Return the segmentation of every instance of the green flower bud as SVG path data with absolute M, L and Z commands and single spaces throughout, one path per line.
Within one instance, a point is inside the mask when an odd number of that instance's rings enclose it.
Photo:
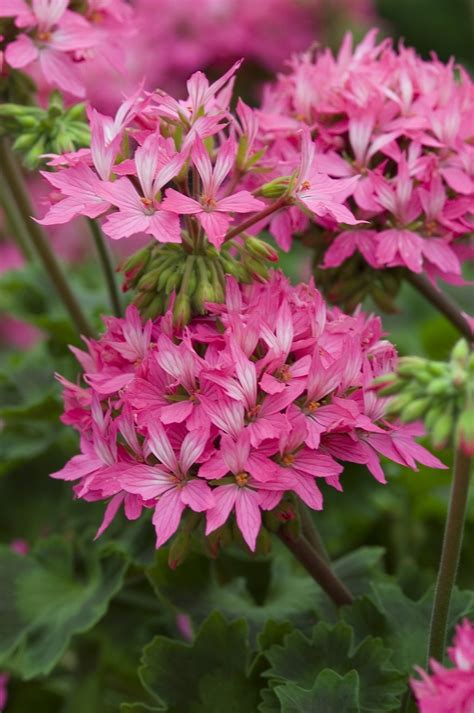
M 431 433 L 431 441 L 435 449 L 444 448 L 448 444 L 454 428 L 453 408 L 451 406 L 445 408 L 443 413 L 433 425 Z
M 281 197 L 288 193 L 293 179 L 291 176 L 287 176 L 283 177 L 280 177 L 269 182 L 261 186 L 258 193 L 262 196 L 266 198 L 276 199 Z
M 424 415 L 428 408 L 431 403 L 431 399 L 428 397 L 422 397 L 414 400 L 402 409 L 400 416 L 400 420 L 404 423 L 408 423 L 420 419 Z
M 447 396 L 451 395 L 452 391 L 452 386 L 451 382 L 449 378 L 445 376 L 434 379 L 427 386 L 426 391 L 428 395 L 435 396 Z
M 173 571 L 178 566 L 184 562 L 190 551 L 190 533 L 184 530 L 176 535 L 171 544 L 168 557 L 168 565 Z
M 183 327 L 190 321 L 192 314 L 190 296 L 184 292 L 180 292 L 176 298 L 173 307 L 173 318 L 174 324 L 178 327 Z
M 469 357 L 471 351 L 468 343 L 466 339 L 460 339 L 456 344 L 453 349 L 451 353 L 451 361 L 456 363 L 462 366 L 465 366 Z
M 245 248 L 253 255 L 260 258 L 263 258 L 272 262 L 278 262 L 279 258 L 277 251 L 264 241 L 256 237 L 248 236 L 245 241 Z

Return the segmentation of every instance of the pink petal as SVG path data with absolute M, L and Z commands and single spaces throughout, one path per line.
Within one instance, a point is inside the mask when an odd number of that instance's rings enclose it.
M 206 483 L 198 479 L 194 479 L 189 481 L 181 491 L 181 498 L 182 502 L 196 512 L 201 512 L 211 509 L 215 504 L 215 500 L 213 494 L 213 492 Z
M 150 234 L 158 241 L 164 243 L 181 243 L 181 238 L 179 217 L 174 213 L 163 210 L 157 210 L 150 218 L 149 226 L 146 232 Z
M 213 493 L 215 501 L 215 506 L 208 510 L 206 514 L 206 527 L 205 534 L 208 535 L 226 522 L 237 498 L 239 488 L 235 485 L 223 485 L 216 488 Z
M 160 422 L 156 421 L 148 424 L 148 435 L 149 433 L 148 443 L 153 453 L 158 460 L 169 468 L 169 470 L 173 472 L 177 470 L 178 466 L 178 460 L 163 427 Z
M 107 506 L 104 515 L 102 522 L 100 526 L 95 535 L 94 540 L 98 539 L 109 526 L 113 520 L 119 509 L 124 499 L 124 493 L 119 493 L 113 497 Z
M 197 216 L 209 240 L 218 250 L 222 244 L 230 222 L 230 217 L 226 214 L 220 213 L 216 210 L 211 212 L 202 212 Z
M 46 80 L 50 83 L 58 86 L 65 91 L 77 97 L 81 98 L 85 96 L 85 88 L 79 72 L 77 66 L 69 56 L 62 52 L 44 49 L 39 54 L 40 65 Z
M 293 489 L 303 501 L 310 507 L 315 510 L 321 510 L 323 506 L 323 500 L 321 492 L 312 478 L 308 476 L 301 475 L 294 473 L 294 484 Z
M 179 214 L 192 214 L 201 213 L 203 210 L 202 206 L 195 200 L 171 188 L 166 190 L 166 195 L 161 205 L 163 209 Z
M 264 202 L 255 198 L 247 191 L 240 191 L 232 195 L 222 199 L 217 202 L 217 211 L 245 213 L 261 210 L 266 207 Z
M 160 421 L 164 424 L 181 423 L 187 419 L 193 410 L 193 405 L 190 399 L 163 406 L 160 412 Z
M 139 233 L 144 233 L 148 232 L 149 226 L 149 217 L 139 211 L 133 212 L 120 210 L 107 216 L 106 220 L 103 225 L 103 232 L 110 238 L 114 240 L 130 237 Z
M 163 495 L 156 504 L 152 520 L 155 527 L 157 537 L 156 546 L 158 548 L 164 544 L 175 532 L 178 528 L 185 505 L 181 500 L 181 493 L 176 489 L 172 489 Z
M 261 525 L 261 511 L 259 505 L 259 494 L 247 488 L 239 488 L 235 504 L 236 515 L 237 523 L 245 541 L 251 550 L 255 550 L 256 541 Z
M 187 434 L 182 442 L 179 459 L 179 463 L 183 474 L 186 474 L 191 467 L 201 456 L 207 444 L 207 430 L 196 429 Z
M 167 491 L 173 486 L 173 482 L 168 472 L 161 468 L 144 464 L 137 464 L 129 468 L 120 474 L 120 484 L 123 489 L 129 493 L 139 495 L 145 500 L 155 498 Z
M 39 54 L 38 49 L 31 39 L 27 35 L 21 34 L 18 39 L 10 43 L 5 50 L 5 59 L 10 66 L 14 68 L 23 68 L 35 60 Z
M 216 452 L 213 456 L 202 465 L 201 465 L 198 473 L 199 477 L 205 478 L 209 480 L 218 479 L 222 478 L 229 472 L 229 468 L 223 458 L 221 452 Z

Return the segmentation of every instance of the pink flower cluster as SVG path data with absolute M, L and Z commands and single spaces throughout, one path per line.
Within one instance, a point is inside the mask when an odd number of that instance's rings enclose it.
M 79 215 L 95 218 L 105 215 L 104 233 L 115 240 L 145 233 L 162 243 L 182 241 L 182 229 L 186 228 L 188 236 L 204 235 L 219 250 L 231 224 L 238 226 L 245 214 L 261 230 L 265 225 L 265 216 L 277 212 L 283 203 L 264 201 L 266 183 L 281 179 L 288 189 L 285 204 L 291 205 L 292 218 L 329 216 L 332 222 L 359 223 L 343 204 L 358 177 L 332 179 L 320 172 L 315 163 L 315 146 L 308 131 L 302 133 L 297 146 L 291 146 L 291 161 L 277 156 L 274 149 L 271 160 L 265 157 L 266 146 L 258 139 L 259 124 L 257 112 L 239 100 L 235 118 L 229 111 L 235 73 L 240 65 L 239 61 L 211 85 L 203 73 L 197 71 L 187 82 L 188 98 L 182 102 L 161 91 L 144 97 L 140 89 L 122 104 L 114 117 L 108 117 L 90 108 L 91 149 L 53 158 L 51 164 L 57 171 L 43 174 L 54 188 L 51 208 L 41 222 L 46 225 L 65 223 Z M 291 188 L 287 174 L 294 170 L 295 175 Z
M 294 52 L 306 50 L 316 39 L 322 40 L 331 13 L 353 24 L 368 26 L 373 18 L 373 0 L 333 0 L 329 8 L 320 0 L 301 2 L 291 0 L 200 0 L 198 12 L 192 0 L 136 0 L 132 3 L 134 10 L 134 25 L 137 31 L 126 44 L 126 76 L 117 77 L 101 64 L 98 72 L 91 72 L 87 78 L 88 95 L 96 107 L 103 111 L 114 111 L 124 91 L 133 92 L 136 85 L 146 76 L 146 88 L 160 87 L 169 92 L 181 94 L 186 79 L 193 71 L 208 69 L 218 70 L 233 63 L 237 58 L 244 57 L 253 65 L 247 76 L 247 81 L 254 85 L 269 71 L 273 72 L 281 68 L 287 57 Z
M 320 485 L 343 490 L 340 481 L 344 462 L 364 464 L 379 483 L 386 483 L 379 455 L 416 470 L 416 460 L 431 467 L 445 467 L 414 440 L 419 428 L 388 423 L 384 418 L 385 401 L 369 388 L 375 376 L 393 369 L 396 356 L 393 346 L 381 337 L 380 319 L 357 312 L 353 317 L 327 307 L 312 283 L 292 287 L 282 274 L 274 271 L 268 283 L 243 286 L 228 278 L 225 304 L 209 305 L 210 315 L 193 320 L 182 332 L 173 328 L 171 313 L 143 325 L 135 307 L 128 307 L 125 319 L 106 317 L 106 332 L 98 341 L 86 340 L 87 352 L 72 348 L 84 371 L 84 386 L 59 378 L 64 388 L 65 409 L 63 420 L 81 433 L 81 454 L 74 457 L 53 477 L 75 482 L 75 496 L 91 501 L 109 501 L 98 535 L 103 532 L 123 504 L 127 519 L 137 519 L 144 508 L 152 509 L 158 548 L 174 534 L 186 509 L 205 515 L 207 535 L 224 525 L 233 512 L 248 548 L 254 550 L 262 519 L 262 512 L 274 509 L 286 493 L 294 493 L 311 508 L 319 511 L 324 504 Z
M 446 668 L 436 661 L 431 660 L 432 676 L 420 669 L 417 669 L 423 680 L 412 680 L 411 684 L 419 706 L 420 713 L 471 713 L 474 709 L 474 623 L 465 619 L 457 628 L 453 646 L 448 651 L 449 656 L 455 668 Z
M 9 67 L 22 70 L 49 87 L 56 87 L 76 97 L 84 97 L 86 93 L 82 64 L 90 65 L 90 61 L 99 56 L 118 71 L 122 66 L 124 41 L 133 29 L 131 23 L 133 11 L 125 0 L 86 0 L 84 12 L 80 13 L 69 9 L 70 0 L 32 0 L 31 5 L 24 0 L 0 0 L 0 18 L 12 19 L 18 32 L 12 41 L 5 40 L 6 45 L 0 55 L 5 66 L 2 71 L 8 71 Z
M 434 56 L 428 61 L 421 59 L 414 50 L 401 45 L 397 52 L 388 39 L 377 44 L 375 29 L 354 49 L 350 35 L 346 37 L 336 57 L 328 50 L 292 58 L 289 73 L 280 75 L 276 83 L 267 86 L 259 115 L 259 139 L 268 146 L 266 157 L 275 156 L 276 163 L 287 158 L 295 170 L 298 163 L 298 135 L 307 128 L 315 138 L 314 170 L 345 181 L 352 211 L 362 223 L 356 228 L 340 230 L 333 220 L 326 223 L 328 248 L 325 254 L 324 267 L 337 267 L 357 250 L 374 269 L 403 266 L 416 273 L 425 272 L 432 278 L 439 276 L 450 282 L 461 282 L 461 263 L 471 253 L 463 240 L 473 228 L 474 200 L 474 147 L 473 142 L 474 86 L 467 72 L 452 61 L 445 65 Z M 293 232 L 305 230 L 308 223 L 290 208 L 284 220 L 281 215 L 271 229 L 281 246 L 288 250 Z

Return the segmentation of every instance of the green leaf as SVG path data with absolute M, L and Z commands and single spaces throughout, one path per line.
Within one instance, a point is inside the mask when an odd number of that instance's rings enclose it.
M 247 625 L 243 620 L 228 623 L 219 612 L 215 612 L 205 622 L 191 645 L 161 636 L 156 637 L 145 649 L 140 675 L 145 688 L 171 713 L 223 713 L 246 713 L 257 710 L 259 698 L 259 678 L 248 674 L 250 652 Z
M 357 641 L 363 640 L 369 633 L 383 638 L 384 643 L 393 650 L 392 660 L 395 667 L 408 674 L 415 664 L 425 663 L 434 592 L 432 587 L 418 602 L 408 598 L 395 583 L 376 583 L 373 587 L 373 595 L 357 601 L 350 607 L 345 607 L 342 612 L 343 619 L 353 627 Z M 474 592 L 455 590 L 452 599 L 448 623 L 449 636 L 453 633 L 455 625 L 464 617 L 472 617 L 474 613 Z
M 311 639 L 298 631 L 293 632 L 285 638 L 284 644 L 272 647 L 266 654 L 272 668 L 266 673 L 274 684 L 292 682 L 304 689 L 311 690 L 314 682 L 320 672 L 327 668 L 332 669 L 341 676 L 353 670 L 358 672 L 360 680 L 360 705 L 361 713 L 391 711 L 399 705 L 398 696 L 404 689 L 404 681 L 402 675 L 391 666 L 390 659 L 391 652 L 384 648 L 381 640 L 369 636 L 355 648 L 353 644 L 353 629 L 342 621 L 333 626 L 321 621 L 313 630 Z
M 71 543 L 57 536 L 40 542 L 30 554 L 22 556 L 5 547 L 0 548 L 0 639 L 0 662 L 22 677 L 27 679 L 50 672 L 68 647 L 71 635 L 89 630 L 104 614 L 111 598 L 121 586 L 126 565 L 123 555 L 113 552 L 106 554 L 103 548 L 91 546 L 86 558 Z
M 351 671 L 342 677 L 332 670 L 326 669 L 319 674 L 313 687 L 309 690 L 305 690 L 293 684 L 288 684 L 276 687 L 275 692 L 281 705 L 281 713 L 360 713 L 359 701 L 359 677 L 356 671 Z

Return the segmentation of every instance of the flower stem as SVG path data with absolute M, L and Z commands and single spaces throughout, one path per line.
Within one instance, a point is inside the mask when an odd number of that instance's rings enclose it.
M 5 140 L 0 140 L 0 171 L 9 186 L 19 214 L 22 218 L 24 226 L 46 272 L 61 298 L 72 320 L 80 333 L 87 336 L 93 336 L 92 328 L 84 314 L 80 305 L 71 289 L 69 284 L 44 232 L 31 216 L 34 212 L 32 206 L 24 179 L 13 155 Z
M 327 551 L 321 536 L 306 505 L 299 501 L 299 513 L 303 535 L 309 543 L 322 559 L 328 564 L 330 564 L 330 559 Z
M 463 315 L 458 306 L 447 296 L 442 291 L 438 289 L 423 275 L 407 271 L 406 276 L 407 281 L 437 309 L 471 342 L 473 338 L 473 333 L 468 321 Z
M 255 214 L 229 231 L 225 236 L 224 243 L 239 235 L 252 226 L 288 204 L 288 196 L 282 196 L 274 202 L 258 213 Z
M 12 195 L 8 185 L 0 174 L 0 204 L 3 210 L 8 223 L 8 226 L 26 262 L 32 262 L 34 257 L 27 231 Z
M 324 560 L 311 546 L 305 538 L 301 537 L 295 541 L 286 535 L 281 530 L 277 533 L 280 539 L 298 561 L 316 582 L 327 594 L 337 607 L 353 603 L 353 597 L 344 584 L 333 572 Z
M 93 238 L 98 255 L 100 264 L 103 272 L 109 295 L 111 306 L 114 314 L 117 318 L 122 316 L 122 306 L 119 291 L 117 285 L 115 272 L 110 253 L 99 224 L 94 219 L 88 219 L 89 228 Z
M 428 654 L 428 660 L 433 658 L 441 662 L 444 655 L 447 623 L 451 598 L 458 566 L 463 536 L 464 525 L 471 470 L 471 457 L 465 454 L 459 446 L 455 454 L 454 471 L 448 513 L 446 522 L 431 621 Z

